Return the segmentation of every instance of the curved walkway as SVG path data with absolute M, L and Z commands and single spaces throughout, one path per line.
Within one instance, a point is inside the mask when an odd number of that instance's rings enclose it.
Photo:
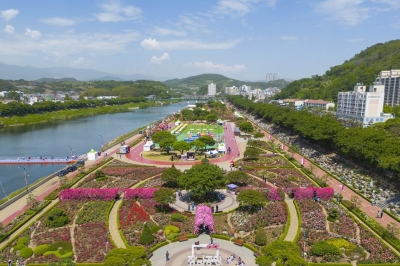
M 203 234 L 197 238 L 182 242 L 176 242 L 162 247 L 158 249 L 153 252 L 153 256 L 150 260 L 153 266 L 187 266 L 188 256 L 191 256 L 192 252 L 191 246 L 194 242 L 198 241 L 202 244 L 206 244 L 210 243 L 210 239 L 208 235 Z M 248 265 L 255 265 L 253 252 L 247 248 L 238 246 L 229 241 L 218 239 L 214 239 L 213 243 L 219 244 L 220 248 L 219 247 L 220 254 L 222 257 L 222 265 L 227 265 L 225 262 L 228 256 L 235 254 L 236 258 L 241 257 L 244 262 Z M 198 257 L 202 257 L 202 254 L 207 255 L 216 255 L 216 250 L 210 250 L 203 248 L 195 251 Z M 170 255 L 170 260 L 166 263 L 165 254 L 167 250 Z M 237 262 L 237 260 L 230 264 L 234 266 Z
M 109 223 L 109 232 L 114 243 L 117 248 L 126 248 L 126 246 L 119 232 L 118 224 L 117 220 L 118 216 L 118 211 L 123 201 L 121 200 L 117 200 L 114 204 L 114 205 L 110 212 L 108 221 Z
M 293 242 L 295 240 L 297 233 L 299 224 L 299 220 L 298 218 L 296 209 L 292 199 L 285 199 L 286 204 L 287 202 L 288 209 L 288 213 L 290 213 L 290 220 L 289 229 L 287 234 L 284 240 L 285 241 Z

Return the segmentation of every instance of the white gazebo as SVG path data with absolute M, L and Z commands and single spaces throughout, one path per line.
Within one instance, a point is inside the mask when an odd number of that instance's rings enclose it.
M 218 152 L 220 152 L 225 153 L 226 151 L 226 147 L 225 143 L 222 143 L 218 144 Z
M 94 151 L 96 150 L 91 149 L 91 150 L 88 154 L 87 152 L 87 156 L 88 160 L 97 160 L 98 158 L 98 152 Z
M 192 244 L 192 255 L 188 257 L 188 265 L 222 265 L 221 261 L 221 257 L 219 254 L 219 245 L 217 244 L 200 244 L 197 242 L 194 244 Z M 202 257 L 198 257 L 195 253 L 195 248 L 204 248 L 217 250 L 215 256 L 206 255 L 202 255 Z

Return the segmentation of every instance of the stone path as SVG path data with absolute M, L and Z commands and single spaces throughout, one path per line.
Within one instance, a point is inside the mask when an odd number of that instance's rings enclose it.
M 299 220 L 298 218 L 296 209 L 292 199 L 285 199 L 285 201 L 288 207 L 288 211 L 290 214 L 290 223 L 288 232 L 284 240 L 285 241 L 293 242 L 294 241 L 296 237 L 299 224 Z
M 111 236 L 111 237 L 115 244 L 117 248 L 126 248 L 126 246 L 119 233 L 118 223 L 117 222 L 118 212 L 119 208 L 123 201 L 121 200 L 117 200 L 114 204 L 114 205 L 109 215 L 109 221 L 108 219 L 109 225 L 109 232 Z
M 202 234 L 197 238 L 187 240 L 189 241 L 180 242 L 176 242 L 162 247 L 153 252 L 153 256 L 150 260 L 153 266 L 188 266 L 187 257 L 191 255 L 191 246 L 194 242 L 198 241 L 202 244 L 208 244 L 210 240 L 209 235 Z M 244 262 L 248 265 L 255 265 L 253 252 L 247 248 L 238 246 L 229 241 L 214 238 L 213 243 L 219 244 L 220 255 L 222 256 L 222 265 L 228 265 L 225 263 L 227 257 L 235 253 L 236 258 L 241 257 Z M 200 257 L 204 254 L 215 255 L 216 250 L 210 250 L 203 248 L 194 252 Z M 170 255 L 170 260 L 166 263 L 165 254 L 167 250 Z M 237 260 L 230 264 L 235 266 Z

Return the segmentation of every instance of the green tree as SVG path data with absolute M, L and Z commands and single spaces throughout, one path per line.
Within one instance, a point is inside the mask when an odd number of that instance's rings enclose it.
M 250 177 L 246 172 L 242 171 L 232 171 L 228 173 L 226 177 L 228 182 L 240 185 L 245 185 L 249 181 Z
M 261 132 L 257 132 L 254 134 L 254 138 L 257 138 L 255 139 L 259 138 L 263 138 L 264 136 L 265 135 Z
M 254 160 L 258 158 L 261 152 L 259 149 L 252 147 L 246 147 L 246 149 L 244 153 L 244 156 L 246 160 Z
M 179 141 L 178 141 L 174 143 L 172 147 L 173 147 L 174 150 L 180 151 L 180 152 L 182 155 L 184 151 L 188 151 L 190 148 L 191 147 L 189 143 L 183 140 Z
M 129 265 L 140 266 L 144 265 L 149 266 L 151 265 L 151 262 L 148 260 L 146 250 L 144 247 L 140 246 L 129 246 L 131 247 L 123 248 L 115 248 L 109 252 L 106 256 L 105 261 L 105 266 L 122 266 Z M 122 262 L 121 259 L 123 260 L 123 264 L 119 264 Z
M 169 153 L 171 148 L 174 144 L 176 140 L 175 138 L 167 138 L 169 139 L 164 139 L 158 142 L 158 143 L 161 148 L 166 150 L 168 155 Z
M 53 208 L 49 213 L 47 218 L 46 221 L 46 226 L 55 228 L 63 226 L 69 223 L 70 221 L 70 219 L 66 212 L 63 209 L 59 208 Z
M 172 164 L 171 168 L 166 169 L 161 175 L 161 177 L 162 181 L 166 183 L 169 186 L 174 187 L 177 185 L 178 177 L 182 175 L 182 172 L 173 165 Z
M 214 141 L 213 137 L 205 135 L 205 136 L 200 137 L 198 140 L 202 142 L 207 146 L 211 146 L 215 145 L 215 139 Z
M 307 266 L 308 264 L 300 255 L 300 250 L 298 246 L 294 243 L 285 241 L 274 241 L 261 249 L 264 256 L 261 256 L 256 259 L 256 264 L 264 266 L 270 266 L 272 262 L 276 261 L 279 259 L 286 262 L 284 265 L 289 266 Z
M 20 96 L 19 93 L 18 93 L 14 91 L 11 91 L 7 93 L 7 98 L 14 100 L 20 101 L 18 100 L 20 100 Z
M 250 189 L 246 190 L 242 190 L 237 197 L 236 200 L 240 205 L 252 207 L 260 207 L 264 205 L 265 203 L 265 199 L 262 193 L 258 191 Z
M 216 113 L 209 113 L 209 114 L 205 116 L 207 117 L 205 117 L 207 122 L 210 123 L 215 123 L 218 119 L 218 117 Z
M 197 153 L 200 149 L 204 149 L 206 146 L 206 144 L 198 139 L 197 139 L 192 142 L 191 143 L 191 147 L 193 147 Z
M 150 228 L 146 225 L 145 225 L 142 231 L 142 233 L 139 240 L 140 244 L 145 245 L 146 245 L 150 244 L 154 242 L 154 237 L 151 232 Z
M 267 238 L 266 233 L 264 229 L 265 228 L 259 227 L 261 228 L 258 228 L 256 233 L 255 240 L 256 244 L 259 246 L 265 246 L 267 243 Z
M 239 129 L 244 132 L 247 132 L 248 133 L 253 131 L 253 127 L 251 122 L 245 121 L 246 122 L 242 122 L 239 126 Z
M 168 131 L 159 131 L 155 133 L 151 136 L 151 139 L 156 143 L 158 143 L 163 140 L 167 139 L 171 139 L 176 140 L 176 136 L 172 134 Z
M 178 179 L 178 182 L 181 187 L 191 190 L 193 196 L 201 197 L 205 196 L 207 192 L 213 191 L 217 188 L 225 185 L 225 178 L 222 169 L 216 165 L 207 163 L 205 164 L 200 164 L 192 166 L 189 170 L 186 171 L 186 174 L 181 175 Z
M 161 205 L 162 209 L 163 209 L 165 205 L 168 205 L 173 203 L 176 201 L 176 197 L 174 192 L 170 189 L 166 188 L 161 188 L 157 190 L 156 190 L 153 195 L 154 200 Z

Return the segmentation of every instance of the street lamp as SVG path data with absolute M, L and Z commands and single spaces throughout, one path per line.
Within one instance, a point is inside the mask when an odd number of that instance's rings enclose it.
M 73 149 L 69 146 L 66 147 L 69 148 L 71 151 L 71 158 L 72 160 L 73 153 Z
M 303 236 L 304 237 L 303 248 L 304 256 L 306 256 L 306 245 L 307 231 L 305 228 L 302 228 Z
M 102 135 L 98 135 L 101 137 L 102 142 L 101 149 L 102 149 L 104 144 L 103 140 L 104 140 Z
M 0 185 L 5 196 L 6 196 L 7 200 L 9 200 L 9 198 L 4 189 L 0 180 Z
M 26 186 L 27 192 L 29 192 L 27 178 L 26 174 L 26 170 L 24 166 L 18 166 L 18 168 L 22 168 L 24 172 L 24 177 Z

